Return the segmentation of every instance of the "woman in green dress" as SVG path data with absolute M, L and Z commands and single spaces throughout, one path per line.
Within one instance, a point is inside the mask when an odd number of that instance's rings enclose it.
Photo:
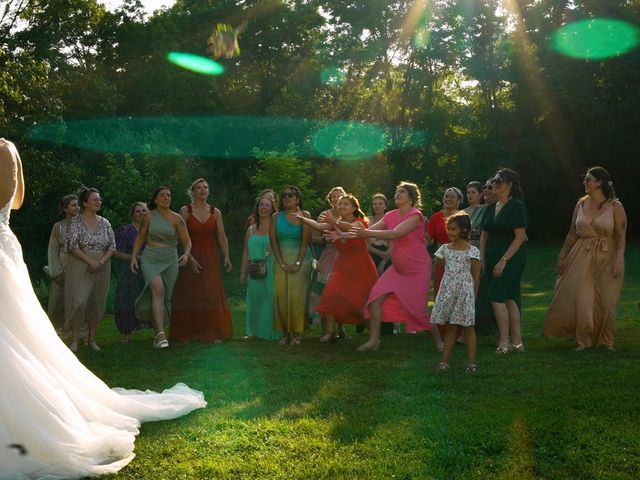
M 151 322 L 155 331 L 154 348 L 167 348 L 169 344 L 163 326 L 168 322 L 171 309 L 171 298 L 178 273 L 178 268 L 187 264 L 191 248 L 191 242 L 184 219 L 177 213 L 171 210 L 171 191 L 169 187 L 161 186 L 156 189 L 149 204 L 149 210 L 145 216 L 143 225 L 135 240 L 131 255 L 130 268 L 136 273 L 138 269 L 137 256 L 144 242 L 148 242 L 141 258 L 141 268 L 145 283 L 144 289 L 136 301 L 135 308 L 136 315 L 140 320 Z M 179 257 L 176 248 L 180 242 L 182 252 Z
M 310 218 L 309 213 L 303 210 L 302 200 L 299 189 L 294 186 L 286 186 L 280 195 L 279 211 L 272 216 L 270 228 L 270 241 L 276 264 L 274 275 L 275 284 L 274 329 L 283 331 L 283 336 L 279 343 L 284 344 L 299 345 L 308 320 L 308 300 L 311 275 L 311 264 L 312 256 L 309 250 L 309 245 L 311 237 L 311 228 L 303 223 L 296 216 L 301 213 L 306 217 Z
M 241 267 L 240 282 L 247 285 L 245 325 L 245 334 L 247 338 L 255 337 L 268 340 L 273 340 L 280 337 L 282 333 L 274 331 L 273 325 L 274 319 L 274 262 L 271 250 L 269 236 L 272 215 L 277 211 L 274 197 L 266 196 L 261 198 L 256 202 L 253 215 L 256 222 L 248 227 L 245 236 Z M 264 261 L 266 265 L 266 275 L 261 278 L 253 278 L 249 271 L 249 262 Z
M 519 307 L 521 277 L 527 259 L 526 244 L 527 213 L 523 200 L 523 194 L 518 173 L 510 169 L 504 168 L 498 171 L 492 180 L 493 190 L 498 200 L 485 208 L 482 221 L 482 231 L 480 241 L 481 265 L 488 281 L 488 296 L 491 303 L 499 330 L 499 343 L 495 354 L 506 354 L 511 350 L 520 352 L 524 351 L 521 333 L 521 319 Z

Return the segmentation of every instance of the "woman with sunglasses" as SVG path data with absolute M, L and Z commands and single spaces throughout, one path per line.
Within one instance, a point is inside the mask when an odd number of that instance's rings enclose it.
M 276 264 L 274 275 L 275 285 L 274 324 L 274 330 L 284 332 L 280 344 L 299 345 L 308 319 L 308 304 L 309 288 L 311 277 L 311 264 L 312 256 L 309 250 L 309 245 L 311 238 L 311 228 L 296 217 L 301 213 L 309 219 L 309 213 L 303 210 L 303 204 L 299 188 L 292 186 L 285 186 L 280 196 L 279 211 L 273 214 L 269 232 L 270 242 Z
M 624 262 L 626 225 L 627 221 L 624 208 L 617 199 L 609 173 L 603 167 L 592 167 L 587 172 L 583 181 L 586 195 L 578 201 L 574 210 L 569 232 L 558 257 L 557 266 L 558 277 L 552 302 L 546 315 L 542 331 L 544 337 L 574 338 L 576 342 L 576 351 L 599 346 L 610 350 L 614 349 L 613 335 L 616 312 L 624 276 Z
M 526 244 L 527 212 L 523 201 L 524 195 L 520 186 L 520 176 L 513 170 L 504 167 L 498 171 L 491 182 L 498 202 L 486 207 L 483 216 L 480 242 L 481 264 L 487 280 L 488 294 L 497 322 L 499 333 L 499 343 L 495 354 L 506 354 L 511 350 L 519 352 L 524 351 L 521 333 L 521 319 L 519 306 L 521 278 L 526 262 Z

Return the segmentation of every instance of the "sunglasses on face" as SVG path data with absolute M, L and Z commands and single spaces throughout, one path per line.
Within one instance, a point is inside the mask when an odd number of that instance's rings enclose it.
M 503 183 L 504 181 L 505 180 L 499 177 L 497 177 L 491 180 L 491 184 L 495 184 L 498 185 Z
M 294 192 L 284 192 L 279 195 L 283 198 L 292 198 L 297 197 L 297 194 Z
M 482 187 L 482 190 L 485 191 L 489 191 L 493 190 L 493 186 L 491 185 L 486 185 Z

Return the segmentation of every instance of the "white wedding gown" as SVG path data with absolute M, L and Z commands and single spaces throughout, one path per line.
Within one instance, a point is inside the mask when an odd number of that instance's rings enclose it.
M 119 389 L 111 389 L 83 365 L 58 337 L 32 289 L 20 244 L 9 227 L 10 202 L 0 210 L 0 479 L 48 479 L 77 478 L 115 472 L 119 470 L 133 459 L 134 440 L 141 422 L 175 418 L 206 406 L 202 393 L 179 384 L 161 393 Z

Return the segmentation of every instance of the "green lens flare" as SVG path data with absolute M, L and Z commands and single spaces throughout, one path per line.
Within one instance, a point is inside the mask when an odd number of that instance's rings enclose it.
M 346 79 L 346 73 L 343 71 L 335 67 L 328 67 L 321 72 L 321 82 L 326 85 L 335 86 L 342 84 Z
M 217 158 L 250 158 L 254 156 L 254 147 L 266 151 L 286 151 L 293 143 L 300 157 L 314 157 L 324 156 L 348 160 L 368 158 L 384 150 L 395 150 L 419 146 L 424 142 L 425 132 L 398 127 L 351 122 L 340 122 L 330 123 L 313 119 L 278 117 L 226 116 L 187 116 L 167 117 L 116 117 L 69 121 L 37 125 L 28 130 L 32 140 L 66 145 L 101 152 L 208 157 Z
M 224 67 L 219 63 L 213 60 L 203 56 L 181 52 L 171 52 L 167 54 L 167 60 L 172 63 L 178 66 L 194 72 L 209 75 L 221 75 L 224 71 Z
M 621 20 L 600 18 L 573 22 L 564 26 L 554 33 L 551 38 L 551 48 L 561 54 L 574 58 L 592 60 L 600 60 L 621 55 L 634 49 L 640 42 L 640 28 Z
M 319 153 L 326 157 L 347 160 L 357 160 L 371 157 L 387 148 L 389 144 L 389 138 L 382 128 L 376 125 L 367 124 L 356 122 L 335 122 L 320 129 L 314 134 L 313 145 Z

